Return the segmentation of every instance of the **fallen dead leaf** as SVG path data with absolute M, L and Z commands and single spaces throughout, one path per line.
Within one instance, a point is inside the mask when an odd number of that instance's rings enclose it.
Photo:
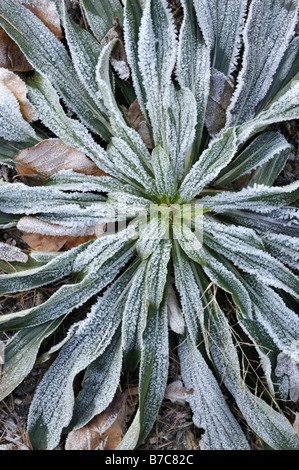
M 130 69 L 128 64 L 125 50 L 124 45 L 123 32 L 118 20 L 117 16 L 114 16 L 113 26 L 102 40 L 101 45 L 104 46 L 114 39 L 118 39 L 118 40 L 113 49 L 111 56 L 111 63 L 115 70 L 118 74 L 120 78 L 124 80 L 128 80 L 130 76 Z
M 193 393 L 193 391 L 187 392 L 187 391 L 183 384 L 180 380 L 177 380 L 167 385 L 165 392 L 165 398 L 170 400 L 172 403 L 176 403 L 182 405 L 184 405 L 186 401 L 186 398 Z
M 169 284 L 168 295 L 167 303 L 168 315 L 168 320 L 170 329 L 174 331 L 175 333 L 180 334 L 184 334 L 185 328 L 185 323 L 183 315 L 178 303 L 173 287 Z
M 13 72 L 3 68 L 0 68 L 0 85 L 4 86 L 10 90 L 18 101 L 23 118 L 28 122 L 35 118 L 37 114 L 34 108 L 30 103 L 27 98 L 27 90 L 25 85 L 23 81 Z
M 231 100 L 232 95 L 234 89 L 229 79 L 221 72 L 215 69 L 212 69 L 211 79 L 210 84 L 210 92 L 207 104 L 207 107 L 205 119 L 205 124 L 210 134 L 214 135 L 218 134 L 225 125 L 226 121 L 226 112 Z
M 293 424 L 293 427 L 299 438 L 299 414 L 297 411 L 295 414 L 295 420 Z
M 26 72 L 33 69 L 18 46 L 1 27 L 0 30 L 0 66 L 16 72 Z M 56 8 L 55 3 L 51 0 L 15 0 L 22 5 L 33 12 L 52 32 L 59 40 L 62 36 L 62 31 L 61 31 L 59 15 Z
M 29 247 L 35 250 L 46 252 L 56 252 L 60 250 L 64 246 L 67 241 L 69 237 L 67 236 L 52 236 L 42 235 L 34 233 L 29 233 L 23 232 L 22 239 Z
M 102 176 L 100 175 L 107 175 L 101 170 L 81 152 L 73 148 L 68 146 L 61 139 L 55 138 L 42 141 L 33 147 L 21 150 L 16 156 L 14 160 L 18 173 L 26 184 L 31 185 L 41 184 L 45 179 L 62 170 L 71 170 L 88 175 Z
M 147 148 L 152 149 L 154 148 L 154 145 L 152 137 L 144 116 L 141 110 L 138 100 L 136 99 L 127 110 L 124 106 L 123 109 L 126 117 L 130 125 L 138 132 L 141 137 Z
M 64 248 L 65 251 L 67 251 L 82 244 L 87 242 L 96 238 L 96 236 L 95 235 L 91 235 L 89 236 L 71 237 L 68 239 L 63 248 Z
M 123 436 L 123 419 L 122 415 L 124 406 L 125 398 L 124 394 L 118 391 L 113 401 L 104 412 L 96 416 L 87 424 L 81 428 L 70 433 L 66 441 L 65 450 L 114 450 L 119 444 Z

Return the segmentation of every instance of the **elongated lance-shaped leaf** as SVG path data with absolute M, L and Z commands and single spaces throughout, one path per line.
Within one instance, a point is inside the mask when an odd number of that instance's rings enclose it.
M 82 322 L 76 332 L 60 352 L 57 358 L 45 375 L 37 390 L 31 406 L 28 421 L 29 438 L 34 449 L 53 449 L 59 442 L 61 432 L 71 421 L 74 403 L 73 382 L 75 376 L 100 356 L 108 346 L 121 321 L 122 312 L 127 284 L 136 268 L 133 266 L 122 275 L 93 306 L 86 320 Z
M 183 222 L 180 217 L 175 217 L 173 225 L 173 231 L 174 237 L 178 242 L 181 247 L 190 258 L 202 265 L 206 265 L 206 257 L 202 242 L 199 237 L 197 233 L 192 231 L 188 224 Z M 202 236 L 202 233 L 199 234 Z
M 269 213 L 275 209 L 291 203 L 297 199 L 299 195 L 299 182 L 295 182 L 286 186 L 280 187 L 271 187 L 263 185 L 255 185 L 252 187 L 245 188 L 240 191 L 236 192 L 225 191 L 211 197 L 210 196 L 200 199 L 200 202 L 218 213 L 234 210 L 248 210 L 264 214 Z
M 291 236 L 292 237 L 299 237 L 299 212 L 297 208 L 293 207 L 284 207 L 272 211 L 268 214 L 256 214 L 252 212 L 240 211 L 232 211 L 219 216 L 219 218 L 225 222 L 236 224 L 272 233 L 279 233 Z
M 139 66 L 144 88 L 146 92 L 146 105 L 153 131 L 155 145 L 161 144 L 166 149 L 165 122 L 165 110 L 163 106 L 163 99 L 165 91 L 171 81 L 171 75 L 175 65 L 176 57 L 176 36 L 173 21 L 165 0 L 147 0 L 143 12 L 139 34 L 138 50 Z
M 150 155 L 148 150 L 139 134 L 132 128 L 128 125 L 116 101 L 113 88 L 112 89 L 110 70 L 110 57 L 113 49 L 117 42 L 117 40 L 113 40 L 104 47 L 99 59 L 96 71 L 96 77 L 99 97 L 103 100 L 110 118 L 110 122 L 114 133 L 118 138 L 125 142 L 128 147 L 130 147 L 130 152 L 134 152 L 135 155 L 134 160 L 139 159 L 139 164 L 151 171 L 150 160 Z
M 177 183 L 181 181 L 187 164 L 185 160 L 188 159 L 189 152 L 195 137 L 195 127 L 197 123 L 197 107 L 195 98 L 192 92 L 187 88 L 177 89 L 172 83 L 166 90 L 164 98 L 164 107 L 166 110 L 166 135 L 167 147 L 172 165 L 174 175 Z
M 108 176 L 100 176 L 86 175 L 75 172 L 71 170 L 63 170 L 49 178 L 44 182 L 44 186 L 55 186 L 59 190 L 66 191 L 87 192 L 94 192 L 127 191 L 129 190 L 128 186 L 115 179 Z
M 233 158 L 236 152 L 236 137 L 234 129 L 229 129 L 219 138 L 213 141 L 207 150 L 202 153 L 199 159 L 193 166 L 185 178 L 179 191 L 180 198 L 179 202 L 187 202 L 192 200 L 195 196 L 199 194 L 204 187 L 217 177 L 220 172 Z
M 1 1 L 0 10 L 0 24 L 18 45 L 34 68 L 43 75 L 48 77 L 57 88 L 67 103 L 90 128 L 101 135 L 108 141 L 110 138 L 109 125 L 105 120 L 100 111 L 78 77 L 76 71 L 64 46 L 42 22 L 30 11 L 22 5 L 11 0 Z
M 288 85 L 298 72 L 299 48 L 299 38 L 295 37 L 291 42 L 288 47 L 283 57 L 275 74 L 272 82 L 267 94 L 263 100 L 259 104 L 256 109 L 256 113 L 260 112 L 261 110 L 269 104 L 284 87 Z
M 97 269 L 95 274 L 91 269 L 91 272 L 86 274 L 81 282 L 74 284 L 65 284 L 60 288 L 47 300 L 42 304 L 38 306 L 18 312 L 5 315 L 0 318 L 0 330 L 11 330 L 25 328 L 42 324 L 60 317 L 69 313 L 83 304 L 94 295 L 98 293 L 113 281 L 120 271 L 132 257 L 135 249 L 126 247 L 116 253 L 118 254 L 102 264 L 99 270 L 99 266 L 91 266 Z
M 212 53 L 212 66 L 223 73 L 227 76 L 231 74 L 235 69 L 240 46 L 241 22 L 245 14 L 247 4 L 247 0 L 211 0 L 192 0 L 196 11 L 198 23 L 203 33 L 204 38 L 207 44 L 211 47 Z
M 193 420 L 195 425 L 199 428 L 204 429 L 204 434 L 199 443 L 201 450 L 249 450 L 249 445 L 238 423 L 230 411 L 218 384 L 213 374 L 197 348 L 195 348 L 188 338 L 180 337 L 179 355 L 180 359 L 182 377 L 185 386 L 190 393 L 188 397 L 188 401 L 193 412 Z
M 99 42 L 102 42 L 105 36 L 112 27 L 113 25 L 114 15 L 118 18 L 120 25 L 122 25 L 123 17 L 123 9 L 120 0 L 97 0 L 96 2 L 93 0 L 82 0 L 81 4 L 85 15 L 93 33 Z
M 87 242 L 86 246 L 82 245 L 64 253 L 61 253 L 56 257 L 47 263 L 37 267 L 23 271 L 8 275 L 0 275 L 0 294 L 11 293 L 27 290 L 46 285 L 57 280 L 69 275 L 72 271 L 74 264 L 75 257 L 87 246 L 91 244 Z
M 207 331 L 208 345 L 209 350 L 214 362 L 223 382 L 235 399 L 238 407 L 249 425 L 259 437 L 274 449 L 299 449 L 299 440 L 293 428 L 286 418 L 280 413 L 276 411 L 263 400 L 250 392 L 243 379 L 240 372 L 240 365 L 236 349 L 233 343 L 230 327 L 223 313 L 220 309 L 215 299 L 214 302 L 210 302 L 207 309 L 209 327 Z M 202 285 L 203 290 L 207 284 L 206 280 Z
M 91 420 L 95 416 L 104 411 L 111 402 L 115 394 L 120 378 L 122 363 L 122 353 L 120 327 L 116 332 L 110 344 L 102 355 L 93 362 L 88 367 L 85 373 L 82 383 L 82 389 L 77 397 L 75 401 L 72 419 L 68 427 L 64 432 L 69 432 L 81 428 Z
M 285 264 L 296 270 L 299 265 L 299 247 L 298 238 L 292 237 L 282 234 L 267 233 L 263 233 L 261 236 L 266 250 Z
M 260 324 L 269 335 L 274 343 L 280 351 L 291 353 L 293 347 L 299 339 L 299 322 L 298 315 L 286 305 L 281 296 L 270 287 L 261 284 L 245 273 L 244 278 L 253 306 L 253 320 Z
M 146 94 L 141 75 L 138 59 L 138 50 L 139 32 L 141 23 L 142 11 L 142 6 L 140 1 L 130 0 L 125 1 L 124 14 L 124 33 L 126 56 L 131 69 L 134 88 L 140 107 L 148 123 L 148 117 L 146 107 Z
M 155 181 L 158 192 L 161 197 L 163 202 L 169 201 L 173 199 L 175 192 L 176 186 L 174 174 L 174 170 L 169 157 L 162 147 L 159 145 L 152 151 L 152 164 L 154 171 L 155 177 Z
M 197 157 L 201 141 L 210 83 L 210 48 L 204 40 L 200 29 L 197 22 L 194 7 L 191 1 L 187 0 L 183 0 L 182 3 L 184 10 L 184 16 L 182 25 L 180 30 L 178 50 L 178 55 L 176 72 L 179 84 L 183 87 L 189 88 L 193 94 L 195 98 L 197 106 L 197 118 L 196 139 L 191 154 L 186 162 L 186 173 L 190 169 L 194 157 Z
M 6 343 L 5 350 L 5 362 L 3 366 L 0 382 L 0 400 L 2 400 L 14 390 L 30 372 L 34 365 L 42 341 L 57 329 L 64 319 L 63 316 L 58 319 L 30 328 L 22 329 L 24 330 L 18 332 Z
M 11 228 L 16 226 L 20 217 L 15 215 L 7 214 L 3 212 L 0 212 L 0 228 L 3 229 Z
M 265 96 L 270 86 L 275 73 L 292 37 L 295 26 L 297 22 L 298 6 L 297 0 L 274 0 L 270 2 L 262 2 L 258 0 L 253 0 L 250 6 L 248 16 L 243 35 L 244 43 L 244 52 L 243 67 L 240 74 L 236 91 L 228 111 L 228 124 L 231 125 L 241 124 L 254 116 L 255 110 L 258 104 Z
M 124 366 L 127 371 L 133 371 L 137 366 L 140 360 L 141 354 L 142 335 L 146 325 L 147 305 L 146 269 L 147 267 L 148 261 L 143 261 L 138 269 L 131 282 L 128 291 L 123 313 L 122 328 L 122 345 L 124 357 Z
M 94 140 L 84 125 L 79 121 L 68 117 L 65 113 L 60 103 L 58 95 L 48 80 L 35 72 L 33 80 L 27 80 L 29 94 L 30 98 L 39 114 L 40 118 L 46 126 L 50 129 L 68 145 L 87 154 L 103 171 L 109 172 L 110 165 L 105 151 Z
M 283 264 L 268 253 L 250 243 L 250 240 L 243 227 L 226 227 L 221 230 L 220 224 L 206 226 L 205 243 L 215 251 L 220 253 L 230 260 L 238 268 L 254 276 L 261 282 L 267 285 L 283 289 L 293 295 L 294 297 L 299 298 L 299 279 L 287 268 Z M 245 237 L 242 241 L 242 230 Z
M 25 141 L 31 139 L 38 141 L 36 134 L 34 130 L 31 126 L 23 117 L 21 112 L 19 103 L 13 93 L 7 87 L 0 83 L 0 137 L 1 137 L 7 140 L 18 141 Z
M 140 431 L 138 443 L 140 445 L 144 440 L 153 426 L 159 409 L 162 402 L 167 382 L 169 360 L 168 337 L 167 297 L 168 287 L 166 284 L 163 302 L 158 310 L 150 305 L 148 310 L 146 327 L 143 334 L 139 381 L 139 399 L 140 421 Z M 153 343 L 156 345 L 153 349 Z
M 201 300 L 202 293 L 199 289 L 196 279 L 196 274 L 191 265 L 187 256 L 180 247 L 177 241 L 174 242 L 172 257 L 173 259 L 175 278 L 175 285 L 179 293 L 182 311 L 192 344 L 195 349 L 202 340 L 201 329 L 200 325 L 204 317 L 203 313 L 204 311 L 204 307 Z
M 89 32 L 79 26 L 70 19 L 65 4 L 64 0 L 56 0 L 57 5 L 65 32 L 68 45 L 71 55 L 74 67 L 84 86 L 93 100 L 94 100 L 108 123 L 108 118 L 106 114 L 104 105 L 102 101 L 96 99 L 97 90 L 96 83 L 96 68 L 101 51 L 101 46 Z
M 137 242 L 136 247 L 138 252 L 141 259 L 146 259 L 158 249 L 159 244 L 161 240 L 169 239 L 170 235 L 169 208 L 163 206 L 158 206 L 155 211 L 155 207 L 151 213 L 149 221 L 145 221 L 147 222 L 144 227 L 142 225 L 140 231 L 140 236 Z
M 290 145 L 282 135 L 276 132 L 269 131 L 261 134 L 221 172 L 214 184 L 224 186 L 229 185 L 238 178 L 252 171 L 268 162 L 272 165 L 272 160 L 276 156 L 284 162 L 283 154 L 288 155 L 291 149 Z
M 286 147 L 286 148 L 275 154 L 273 158 L 264 163 L 254 171 L 250 177 L 244 182 L 243 187 L 253 186 L 256 184 L 263 184 L 268 186 L 272 186 L 275 182 L 280 174 L 283 170 L 290 156 L 291 148 Z
M 255 134 L 271 124 L 294 119 L 298 119 L 299 113 L 299 76 L 291 82 L 290 86 L 286 87 L 286 88 L 281 96 L 271 103 L 269 107 L 264 111 L 258 114 L 255 118 L 244 123 L 236 128 L 238 142 L 238 146 L 242 145 L 249 137 Z
M 171 240 L 161 240 L 157 246 L 157 247 L 151 256 L 147 268 L 146 282 L 147 284 L 147 297 L 149 304 L 155 307 L 155 308 L 159 308 L 162 301 L 168 274 L 168 264 L 170 259 L 172 243 Z
M 241 279 L 241 277 L 233 266 L 221 255 L 212 251 L 205 247 L 205 253 L 207 260 L 207 265 L 203 267 L 204 271 L 213 283 L 220 287 L 231 294 L 237 307 L 250 318 L 251 316 L 251 302 L 245 286 Z

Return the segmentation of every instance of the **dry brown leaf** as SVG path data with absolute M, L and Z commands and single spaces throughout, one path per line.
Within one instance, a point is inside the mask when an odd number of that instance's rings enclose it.
M 29 247 L 35 250 L 46 252 L 56 252 L 60 250 L 65 244 L 69 237 L 67 236 L 52 236 L 42 235 L 34 233 L 29 233 L 23 232 L 22 239 Z
M 118 391 L 113 401 L 104 412 L 96 416 L 87 424 L 83 427 L 70 433 L 67 439 L 65 447 L 66 450 L 114 450 L 118 445 L 120 443 L 123 436 L 123 419 L 122 415 L 124 406 L 125 398 L 121 392 Z
M 112 51 L 111 56 L 111 63 L 121 79 L 128 80 L 130 76 L 130 69 L 128 64 L 125 50 L 124 45 L 123 32 L 118 20 L 117 16 L 114 16 L 113 26 L 102 40 L 101 45 L 104 46 L 114 39 L 118 39 L 118 40 Z
M 187 396 L 193 393 L 193 391 L 189 392 L 188 393 L 185 387 L 184 387 L 182 381 L 178 380 L 167 385 L 165 392 L 165 398 L 170 400 L 172 403 L 176 403 L 182 405 L 184 405 L 186 401 Z
M 205 124 L 210 134 L 214 135 L 218 134 L 225 125 L 226 121 L 226 112 L 231 100 L 232 95 L 234 89 L 229 79 L 221 72 L 215 69 L 212 69 L 211 79 L 210 84 L 210 92 L 207 104 L 207 108 L 205 118 Z
M 3 68 L 0 68 L 0 85 L 3 85 L 11 91 L 17 100 L 19 104 L 22 115 L 25 120 L 29 122 L 37 116 L 37 114 L 33 106 L 31 105 L 26 96 L 27 94 L 27 90 L 25 85 L 23 81 L 13 72 Z
M 293 424 L 293 427 L 299 438 L 299 414 L 297 411 L 295 414 L 295 420 Z
M 4 30 L 0 26 L 0 66 L 16 72 L 25 72 L 34 69 L 27 60 L 22 52 L 15 42 L 10 38 Z M 62 36 L 62 31 L 61 31 L 59 15 L 56 8 L 55 3 L 51 0 L 16 0 L 20 3 L 33 12 L 52 32 L 59 40 Z
M 124 107 L 123 108 L 126 117 L 130 125 L 138 132 L 141 137 L 147 148 L 152 149 L 154 148 L 154 145 L 152 137 L 144 116 L 142 112 L 139 104 L 137 98 L 130 106 L 128 109 Z
M 71 237 L 68 239 L 64 246 L 64 250 L 67 251 L 82 244 L 87 242 L 96 238 L 96 236 L 95 235 L 91 235 L 89 236 Z
M 17 170 L 24 182 L 30 185 L 35 184 L 41 184 L 45 178 L 49 177 L 62 170 L 71 170 L 89 175 L 106 175 L 98 167 L 81 152 L 73 148 L 68 146 L 61 139 L 49 139 L 41 142 L 31 148 L 21 150 L 14 159 Z

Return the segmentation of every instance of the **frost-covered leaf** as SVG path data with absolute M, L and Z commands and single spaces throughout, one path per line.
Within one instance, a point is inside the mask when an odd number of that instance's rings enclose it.
M 104 353 L 120 323 L 124 303 L 123 292 L 132 274 L 132 269 L 126 271 L 106 292 L 93 306 L 89 315 L 80 325 L 76 332 L 60 352 L 57 358 L 43 378 L 37 390 L 31 406 L 28 421 L 29 438 L 34 449 L 53 449 L 59 442 L 61 432 L 71 421 L 74 403 L 73 382 L 76 375 Z
M 185 87 L 190 89 L 194 96 L 197 104 L 197 121 L 195 151 L 195 156 L 197 156 L 201 141 L 208 95 L 209 95 L 210 73 L 210 48 L 204 40 L 202 33 L 198 25 L 194 8 L 192 2 L 187 0 L 183 0 L 182 3 L 184 10 L 184 16 L 182 25 L 180 30 L 178 50 L 178 55 L 176 71 L 178 81 L 181 87 Z M 186 170 L 188 171 L 192 164 L 192 154 L 186 164 Z
M 109 125 L 107 128 L 107 122 L 80 80 L 69 56 L 64 46 L 42 22 L 41 20 L 25 7 L 16 3 L 12 0 L 8 0 L 0 4 L 0 24 L 19 46 L 34 68 L 53 83 L 68 104 L 80 117 L 93 130 L 109 140 Z
M 291 84 L 277 100 L 273 101 L 267 109 L 258 114 L 255 118 L 244 123 L 236 128 L 238 140 L 238 145 L 242 144 L 251 136 L 262 130 L 271 124 L 294 119 L 298 119 L 299 113 L 299 107 L 298 103 L 299 97 L 299 80 L 298 79 L 291 81 Z
M 284 0 L 276 0 L 269 2 L 262 2 L 258 0 L 253 0 L 250 6 L 248 16 L 243 34 L 244 44 L 244 53 L 243 66 L 238 79 L 238 85 L 228 112 L 229 125 L 241 124 L 254 116 L 256 107 L 260 101 L 264 98 L 270 86 L 275 73 L 292 37 L 295 26 L 297 22 L 298 6 L 297 0 L 291 0 L 287 2 Z
M 122 333 L 122 345 L 124 357 L 124 364 L 127 371 L 133 371 L 138 365 L 141 355 L 142 336 L 145 328 L 147 311 L 146 276 L 147 261 L 143 261 L 133 278 L 128 288 L 123 312 Z
M 168 264 L 170 259 L 172 243 L 171 240 L 161 240 L 152 254 L 149 260 L 147 268 L 147 276 L 146 280 L 147 284 L 147 298 L 150 304 L 154 306 L 155 308 L 159 308 L 163 298 L 166 283 L 168 274 Z
M 22 141 L 30 139 L 36 139 L 36 134 L 34 130 L 26 120 L 25 120 L 21 111 L 19 102 L 14 93 L 3 83 L 5 82 L 0 80 L 0 136 L 6 140 L 18 141 Z
M 194 392 L 188 396 L 188 401 L 193 412 L 193 420 L 195 425 L 199 428 L 204 429 L 204 434 L 199 443 L 202 450 L 248 450 L 249 446 L 240 426 L 230 411 L 216 380 L 208 366 L 199 351 L 187 338 L 183 338 L 179 347 L 179 353 L 180 357 L 182 378 L 187 391 Z
M 214 196 L 203 197 L 200 201 L 201 203 L 219 213 L 233 210 L 248 210 L 260 213 L 269 213 L 275 209 L 291 203 L 297 199 L 299 195 L 299 182 L 295 182 L 286 186 L 278 187 L 271 187 L 263 185 L 255 185 L 252 187 L 245 188 L 237 192 L 229 192 L 231 191 L 222 192 Z
M 25 264 L 28 259 L 28 256 L 19 248 L 15 246 L 11 245 L 7 243 L 0 242 L 0 259 L 6 261 L 17 261 Z
M 268 92 L 263 100 L 259 104 L 256 110 L 257 113 L 261 111 L 264 107 L 268 106 L 272 99 L 276 99 L 276 96 L 280 94 L 283 89 L 288 85 L 298 72 L 299 45 L 299 40 L 296 36 L 291 42 L 288 47 L 282 59 L 274 76 L 270 87 Z
M 155 147 L 152 153 L 152 164 L 155 176 L 155 181 L 158 192 L 164 202 L 168 201 L 173 199 L 175 192 L 175 180 L 173 167 L 171 161 L 169 157 L 162 147 L 159 145 Z
M 102 355 L 88 366 L 82 382 L 82 389 L 77 396 L 75 401 L 72 419 L 66 431 L 79 429 L 86 424 L 95 416 L 103 412 L 112 401 L 119 383 L 123 357 L 121 343 L 120 330 L 118 330 L 112 340 L 110 344 Z
M 267 285 L 282 289 L 290 293 L 297 298 L 299 297 L 299 279 L 287 268 L 279 261 L 268 253 L 263 250 L 263 247 L 258 247 L 259 240 L 254 231 L 249 231 L 243 227 L 221 225 L 209 222 L 209 227 L 206 221 L 206 226 L 205 241 L 207 245 L 227 258 L 238 268 L 254 276 L 261 282 Z
M 80 237 L 94 234 L 96 227 L 94 226 L 87 226 L 83 227 L 73 226 L 64 226 L 55 224 L 51 224 L 30 216 L 25 216 L 20 219 L 16 227 L 23 232 L 30 233 L 45 235 L 49 235 L 54 237 L 61 236 L 65 236 Z
M 56 134 L 65 144 L 75 148 L 88 156 L 103 170 L 109 172 L 109 162 L 105 152 L 94 140 L 84 125 L 79 121 L 71 118 L 66 115 L 60 103 L 59 97 L 55 90 L 47 79 L 36 73 L 33 80 L 27 80 L 30 99 L 33 103 L 39 114 L 40 118 L 46 126 Z
M 298 240 L 297 238 L 282 234 L 265 233 L 261 236 L 266 250 L 274 256 L 279 259 L 285 264 L 296 270 L 299 264 L 299 253 Z
M 163 105 L 164 94 L 171 81 L 171 75 L 175 65 L 176 55 L 176 36 L 173 21 L 165 0 L 147 0 L 143 12 L 139 34 L 138 49 L 138 64 L 142 80 L 146 95 L 146 105 L 153 131 L 153 136 L 155 145 L 159 144 L 165 147 L 166 140 L 165 131 L 165 115 L 166 111 Z
M 0 83 L 1 87 L 4 86 L 10 90 L 13 94 L 17 100 L 19 104 L 21 113 L 24 119 L 29 122 L 30 121 L 37 117 L 37 115 L 33 107 L 30 103 L 27 98 L 27 90 L 25 84 L 17 75 L 10 71 L 4 68 L 0 68 Z
M 165 398 L 169 400 L 173 403 L 176 403 L 180 405 L 184 405 L 186 401 L 187 394 L 187 390 L 186 389 L 183 385 L 182 381 L 178 380 L 167 385 L 165 392 Z M 192 390 L 191 395 L 193 392 Z
M 191 200 L 200 193 L 202 189 L 214 179 L 219 173 L 233 158 L 236 152 L 236 138 L 234 129 L 229 129 L 219 138 L 213 141 L 207 150 L 202 153 L 199 159 L 193 166 L 185 178 L 179 190 L 180 198 L 180 202 L 187 202 Z
M 188 224 L 183 222 L 182 225 L 179 216 L 176 221 L 174 219 L 173 230 L 174 238 L 176 239 L 181 247 L 190 258 L 202 265 L 206 265 L 206 257 L 202 242 L 197 235 L 197 233 L 192 231 Z
M 197 123 L 197 109 L 195 97 L 191 91 L 187 88 L 177 89 L 172 83 L 166 90 L 163 106 L 166 110 L 165 116 L 166 122 L 166 141 L 173 172 L 175 177 L 176 182 L 180 182 L 183 176 L 185 168 L 189 163 L 184 161 L 188 158 L 188 151 L 191 147 L 195 137 L 195 127 Z
M 140 431 L 138 443 L 141 444 L 151 429 L 154 423 L 163 398 L 166 386 L 168 374 L 169 355 L 168 344 L 168 332 L 167 309 L 166 300 L 167 302 L 167 286 L 166 286 L 164 299 L 159 309 L 155 309 L 150 305 L 148 310 L 147 319 L 147 323 L 144 332 L 141 353 L 141 357 L 139 381 L 139 402 L 140 424 Z M 157 346 L 152 348 L 153 343 Z
M 91 28 L 98 41 L 101 42 L 113 24 L 114 14 L 118 19 L 121 24 L 123 19 L 123 14 L 121 2 L 118 0 L 98 0 L 95 3 L 94 0 L 82 0 L 82 4 L 84 13 Z
M 276 411 L 263 400 L 251 392 L 245 384 L 240 373 L 240 366 L 237 352 L 233 343 L 230 327 L 223 313 L 215 301 L 209 304 L 208 309 L 212 310 L 209 315 L 208 343 L 210 352 L 217 368 L 225 385 L 233 396 L 240 410 L 247 422 L 259 437 L 275 449 L 292 449 L 294 450 L 299 448 L 299 441 L 291 425 L 285 417 L 280 413 Z
M 240 44 L 241 22 L 245 15 L 247 4 L 247 0 L 229 0 L 225 1 L 221 0 L 192 0 L 196 11 L 198 23 L 203 33 L 204 38 L 206 42 L 212 49 L 212 55 L 211 60 L 213 67 L 228 76 L 235 70 Z
M 262 167 L 265 163 L 269 162 L 272 167 L 272 160 L 276 157 L 284 163 L 285 161 L 283 157 L 285 155 L 289 155 L 291 146 L 281 134 L 270 131 L 261 134 L 239 155 L 221 172 L 214 184 L 223 186 L 230 185 L 233 181 L 259 167 Z M 262 179 L 260 183 L 265 184 Z
M 33 367 L 41 344 L 43 340 L 56 330 L 64 319 L 63 315 L 61 318 L 46 323 L 35 327 L 23 329 L 10 338 L 5 347 L 5 362 L 0 380 L 0 400 L 2 400 L 14 390 L 30 372 Z

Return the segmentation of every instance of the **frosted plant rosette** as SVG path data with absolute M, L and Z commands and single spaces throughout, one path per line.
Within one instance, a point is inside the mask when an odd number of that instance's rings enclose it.
M 290 154 L 291 146 L 281 134 L 268 127 L 273 123 L 299 118 L 299 85 L 297 79 L 298 39 L 292 39 L 297 19 L 298 1 L 251 2 L 245 23 L 246 1 L 182 0 L 184 19 L 178 35 L 165 0 L 126 1 L 124 11 L 117 0 L 100 0 L 111 7 L 100 12 L 87 0 L 82 5 L 94 37 L 69 19 L 63 1 L 56 1 L 70 53 L 30 11 L 12 0 L 0 1 L 0 23 L 21 48 L 36 70 L 33 78 L 26 79 L 28 97 L 43 124 L 68 145 L 84 153 L 109 176 L 89 176 L 69 170 L 52 175 L 42 186 L 30 187 L 20 183 L 0 185 L 1 227 L 24 226 L 24 215 L 29 216 L 32 229 L 46 234 L 49 226 L 58 233 L 81 234 L 107 224 L 107 231 L 97 238 L 63 253 L 31 253 L 23 268 L 15 262 L 17 272 L 0 275 L 0 293 L 17 292 L 39 287 L 64 278 L 69 278 L 44 304 L 0 317 L 1 330 L 18 330 L 6 347 L 4 373 L 0 386 L 1 398 L 10 393 L 33 368 L 41 343 L 75 310 L 97 294 L 87 318 L 72 327 L 67 337 L 48 354 L 59 353 L 38 387 L 30 409 L 28 428 L 33 448 L 54 449 L 63 434 L 82 427 L 111 404 L 123 370 L 132 371 L 139 365 L 139 409 L 119 448 L 134 448 L 143 442 L 155 421 L 167 383 L 169 356 L 169 336 L 176 340 L 183 379 L 196 426 L 205 431 L 200 441 L 200 449 L 248 449 L 250 444 L 222 394 L 221 383 L 227 388 L 248 425 L 273 449 L 298 449 L 298 437 L 279 407 L 278 399 L 284 398 L 296 380 L 291 345 L 298 341 L 299 321 L 292 302 L 299 297 L 299 282 L 292 269 L 298 269 L 298 210 L 290 205 L 299 195 L 298 181 L 284 187 L 272 186 Z M 37 129 L 23 119 L 16 98 L 6 88 L 0 101 L 3 147 L 11 140 L 31 147 L 42 139 Z M 258 354 L 265 381 L 256 383 L 264 391 L 263 398 L 254 394 L 242 369 L 243 352 L 226 309 L 226 297 L 233 305 L 237 323 Z M 109 12 L 116 13 L 124 29 L 125 49 L 133 86 L 112 72 L 110 60 L 118 40 L 99 46 L 112 23 Z M 155 146 L 152 152 L 128 121 L 117 100 L 121 89 L 123 100 L 136 97 Z M 237 83 L 232 81 L 242 37 L 244 45 L 243 61 Z M 85 369 L 80 395 L 73 396 L 73 379 Z M 66 114 L 60 98 L 79 116 L 77 120 Z M 240 189 L 236 191 L 233 182 L 245 177 Z M 95 134 L 107 142 L 107 148 L 99 144 Z M 115 71 L 124 70 L 112 57 Z

